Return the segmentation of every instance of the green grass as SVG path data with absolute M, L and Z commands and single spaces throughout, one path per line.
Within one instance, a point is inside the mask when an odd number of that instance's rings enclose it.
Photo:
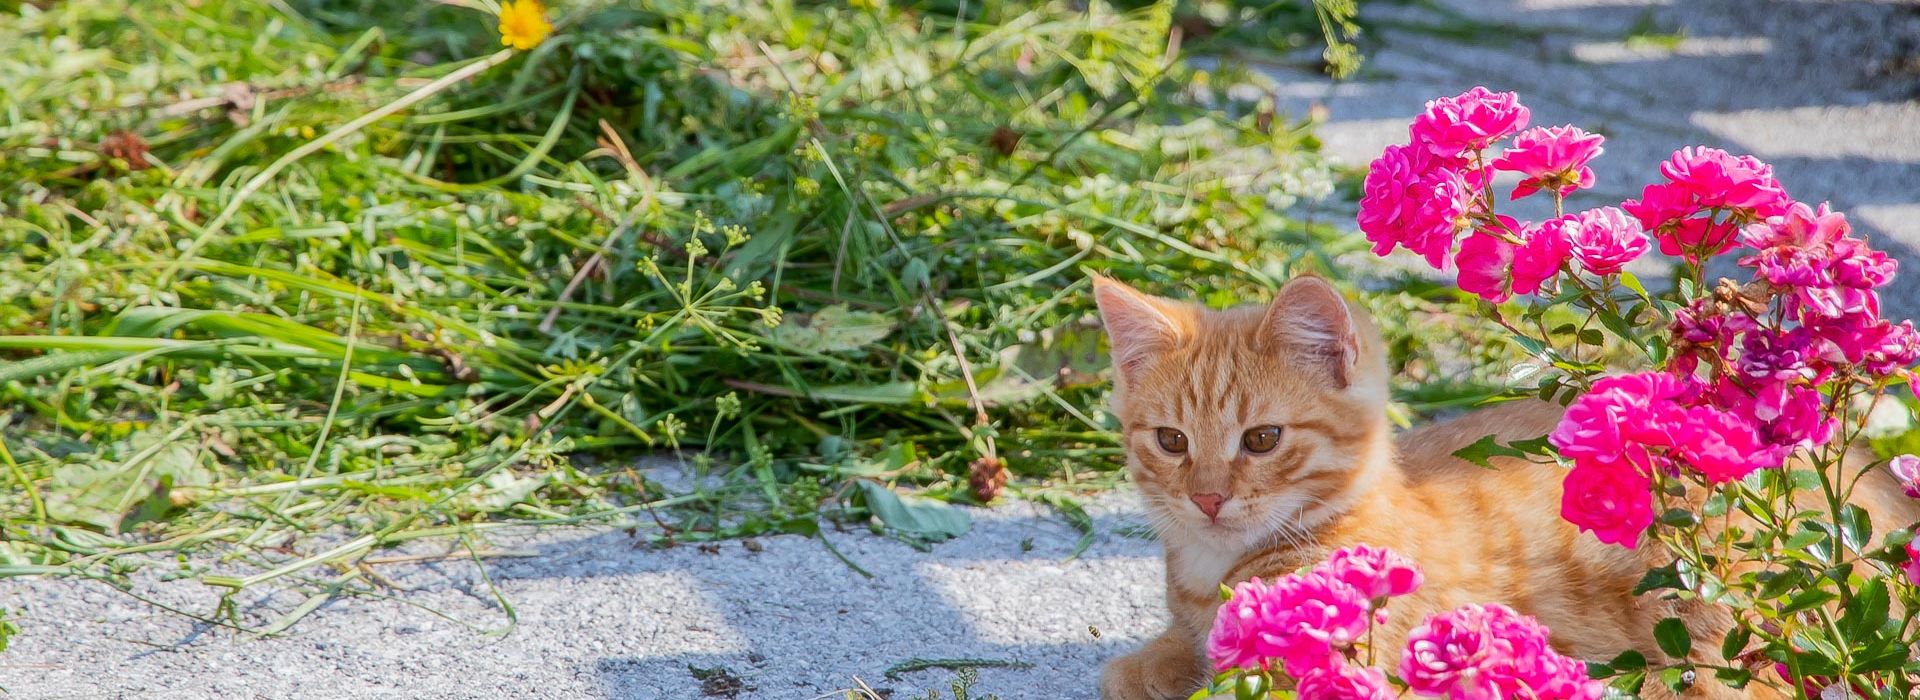
M 356 591 L 354 565 L 384 547 L 529 523 L 626 525 L 672 541 L 780 532 L 818 534 L 821 520 L 864 522 L 879 512 L 898 533 L 930 540 L 965 524 L 937 501 L 970 502 L 969 465 L 997 458 L 1015 473 L 1010 493 L 1072 508 L 1071 495 L 1116 482 L 1119 451 L 1103 406 L 1103 353 L 1085 282 L 1094 270 L 1216 305 L 1257 298 L 1301 270 L 1341 276 L 1335 260 L 1365 246 L 1313 201 L 1352 183 L 1315 156 L 1311 125 L 1226 95 L 1225 86 L 1251 80 L 1228 62 L 1204 73 L 1181 59 L 1223 49 L 1200 36 L 1168 53 L 1175 17 L 1250 17 L 1278 51 L 1320 39 L 1330 3 L 1284 12 L 1220 6 L 852 3 L 568 2 L 553 8 L 558 33 L 530 53 L 502 51 L 484 2 L 398 3 L 370 0 L 203 0 L 198 3 L 82 1 L 1 4 L 0 31 L 13 39 L 0 72 L 0 463 L 5 472 L 0 577 L 56 573 L 118 582 L 159 555 L 217 553 L 168 565 L 224 594 L 257 585 L 294 586 L 322 599 Z M 671 493 L 628 464 L 638 454 L 682 456 L 702 478 L 694 490 Z M 1446 293 L 1412 284 L 1378 304 L 1392 328 L 1405 329 Z M 1393 331 L 1400 363 L 1417 379 L 1460 379 L 1406 332 Z M 1417 399 L 1441 407 L 1487 390 L 1471 382 Z M 1243 52 L 1246 32 L 1216 33 Z

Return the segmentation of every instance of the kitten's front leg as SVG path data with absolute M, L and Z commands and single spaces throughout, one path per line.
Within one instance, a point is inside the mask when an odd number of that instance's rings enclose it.
M 1205 682 L 1206 674 L 1195 648 L 1190 641 L 1179 638 L 1169 630 L 1132 653 L 1108 662 L 1102 670 L 1100 686 L 1102 700 L 1184 700 Z

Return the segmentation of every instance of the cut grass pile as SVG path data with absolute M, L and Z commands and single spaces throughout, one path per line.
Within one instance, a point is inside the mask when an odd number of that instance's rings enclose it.
M 1217 304 L 1257 298 L 1301 270 L 1340 276 L 1332 260 L 1364 246 L 1317 204 L 1341 179 L 1314 154 L 1311 126 L 1232 86 L 1259 82 L 1223 59 L 1200 71 L 1181 57 L 1292 48 L 1349 30 L 1350 2 L 1115 6 L 1025 3 L 568 2 L 551 9 L 557 33 L 528 52 L 501 48 L 490 0 L 402 3 L 372 0 L 1 3 L 0 83 L 0 495 L 0 576 L 68 574 L 118 582 L 158 554 L 219 552 L 180 560 L 178 572 L 226 594 L 265 585 L 348 593 L 369 552 L 424 538 L 460 537 L 513 524 L 594 522 L 636 526 L 662 541 L 820 530 L 820 522 L 880 522 L 918 542 L 963 529 L 966 518 L 940 503 L 990 497 L 1009 469 L 1013 494 L 1049 500 L 1074 519 L 1073 491 L 1113 483 L 1119 450 L 1101 407 L 1103 355 L 1084 280 L 1090 270 Z M 692 486 L 670 491 L 627 464 L 633 453 L 684 456 Z M 1420 309 L 1431 290 L 1381 302 L 1390 323 Z M 1433 367 L 1421 344 L 1394 330 L 1403 364 Z M 1460 401 L 1460 391 L 1440 383 L 1409 395 L 1437 406 Z

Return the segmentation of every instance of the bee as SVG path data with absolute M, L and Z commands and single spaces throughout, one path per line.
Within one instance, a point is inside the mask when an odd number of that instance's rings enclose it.
M 1097 639 L 1101 638 L 1101 633 L 1099 629 L 1095 626 L 1089 625 L 1087 629 L 1089 633 L 1093 638 Z

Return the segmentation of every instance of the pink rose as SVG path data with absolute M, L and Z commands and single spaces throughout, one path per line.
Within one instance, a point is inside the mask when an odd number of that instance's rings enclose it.
M 1557 229 L 1569 242 L 1572 256 L 1589 273 L 1603 276 L 1617 273 L 1629 263 L 1646 253 L 1651 246 L 1647 236 L 1635 220 L 1620 209 L 1613 207 L 1604 207 L 1553 219 L 1542 225 L 1542 230 Z
M 1467 151 L 1477 151 L 1526 127 L 1530 115 L 1529 110 L 1519 103 L 1517 94 L 1510 92 L 1494 93 L 1483 87 L 1476 87 L 1460 95 L 1429 101 L 1423 113 L 1415 118 L 1410 127 L 1412 143 L 1427 147 L 1435 156 L 1452 157 Z
M 1236 586 L 1231 598 L 1219 607 L 1207 644 L 1208 655 L 1217 670 L 1281 668 L 1289 675 L 1299 679 L 1311 671 L 1341 662 L 1339 651 L 1350 646 L 1368 630 L 1370 601 L 1360 590 L 1324 574 L 1315 572 L 1283 577 L 1268 585 L 1256 579 Z
M 1592 187 L 1596 178 L 1588 164 L 1594 158 L 1602 154 L 1604 137 L 1569 125 L 1554 127 L 1538 127 L 1518 133 L 1513 142 L 1491 166 L 1496 169 L 1518 172 L 1525 176 L 1512 192 L 1511 197 L 1517 200 L 1544 189 L 1563 196 L 1573 191 Z
M 1638 470 L 1617 464 L 1593 464 L 1576 462 L 1576 466 L 1565 477 L 1561 511 L 1562 518 L 1583 530 L 1593 533 L 1600 541 L 1636 549 L 1640 537 L 1654 521 L 1650 479 Z
M 1779 182 L 1774 178 L 1772 167 L 1751 156 L 1735 156 L 1723 150 L 1706 147 L 1688 147 L 1676 152 L 1660 167 L 1660 171 L 1670 182 L 1683 187 L 1692 200 L 1702 208 L 1746 209 L 1761 217 L 1773 216 L 1784 212 L 1790 200 Z
M 1764 444 L 1752 424 L 1735 415 L 1710 406 L 1692 408 L 1687 413 L 1688 418 L 1676 436 L 1675 454 L 1686 464 L 1696 470 L 1711 483 L 1722 484 L 1740 479 L 1756 469 L 1779 466 L 1784 455 Z
M 1301 700 L 1392 700 L 1396 695 L 1383 672 L 1375 668 L 1340 663 L 1326 667 L 1315 669 L 1298 679 L 1296 691 Z
M 1907 496 L 1913 498 L 1920 499 L 1920 457 L 1910 454 L 1903 454 L 1893 458 L 1889 462 L 1889 468 L 1904 489 Z
M 1418 694 L 1455 700 L 1508 700 L 1514 698 L 1535 698 L 1539 700 L 1591 700 L 1603 693 L 1603 686 L 1586 678 L 1585 665 L 1557 654 L 1548 643 L 1549 631 L 1534 620 L 1502 605 L 1469 605 L 1429 617 L 1422 625 L 1412 630 L 1398 670 L 1403 680 Z
M 1906 548 L 1909 558 L 1903 569 L 1910 581 L 1916 586 L 1920 586 L 1920 540 L 1909 541 Z
M 1409 594 L 1418 588 L 1423 580 L 1423 573 L 1414 562 L 1390 550 L 1364 544 L 1336 550 L 1319 569 L 1334 578 L 1347 583 L 1375 601 Z
M 1525 226 L 1508 217 L 1500 216 L 1497 231 L 1475 231 L 1464 240 L 1456 257 L 1458 272 L 1457 283 L 1462 290 L 1474 293 L 1494 303 L 1504 302 L 1515 294 L 1532 294 L 1538 292 L 1546 281 L 1553 279 L 1570 253 L 1570 243 L 1560 232 Z M 1512 236 L 1523 241 L 1518 244 L 1506 240 L 1505 236 Z

